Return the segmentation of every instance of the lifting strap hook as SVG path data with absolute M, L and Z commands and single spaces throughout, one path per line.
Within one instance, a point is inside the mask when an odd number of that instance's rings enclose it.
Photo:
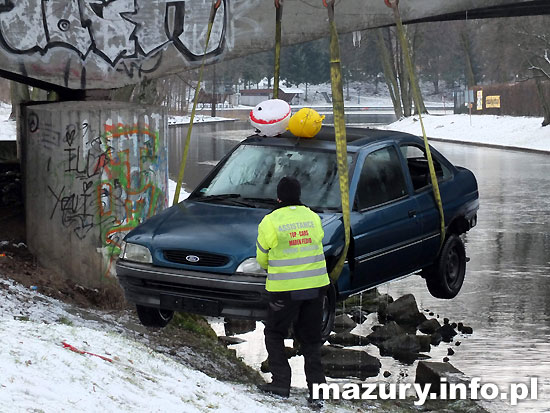
M 392 8 L 397 7 L 399 2 L 399 0 L 384 0 L 384 4 L 385 3 L 387 7 Z
M 278 9 L 281 7 L 282 3 L 285 0 L 274 0 L 275 7 Z

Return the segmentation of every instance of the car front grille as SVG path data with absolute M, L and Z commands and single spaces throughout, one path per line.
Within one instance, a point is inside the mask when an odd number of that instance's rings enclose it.
M 228 257 L 221 255 L 195 251 L 185 250 L 163 250 L 163 255 L 166 260 L 175 263 L 195 266 L 210 267 L 220 267 L 226 265 L 229 261 Z
M 231 301 L 248 302 L 252 303 L 261 301 L 261 295 L 259 292 L 239 290 L 230 290 L 206 286 L 181 285 L 181 284 L 163 281 L 140 279 L 129 277 L 127 281 L 130 285 L 156 291 L 160 293 L 168 293 L 174 295 L 208 299 Z

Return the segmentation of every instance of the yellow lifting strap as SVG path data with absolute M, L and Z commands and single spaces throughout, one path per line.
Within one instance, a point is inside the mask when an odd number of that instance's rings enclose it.
M 331 280 L 334 282 L 338 279 L 342 270 L 346 259 L 350 241 L 350 214 L 349 191 L 349 180 L 348 176 L 349 172 L 347 152 L 347 146 L 342 79 L 339 42 L 338 41 L 338 34 L 334 18 L 334 10 L 335 0 L 323 0 L 323 4 L 328 10 L 330 30 L 330 65 L 332 96 L 334 121 L 337 163 L 344 229 L 345 243 L 344 248 L 340 255 L 338 260 L 329 275 Z
M 278 99 L 279 91 L 280 67 L 281 41 L 281 25 L 283 9 L 283 0 L 274 0 L 276 11 L 275 41 L 274 71 L 273 95 L 273 99 Z
M 178 204 L 187 158 L 189 150 L 191 134 L 197 106 L 199 93 L 202 80 L 206 56 L 213 26 L 217 11 L 221 4 L 221 0 L 212 0 L 212 5 L 209 19 L 204 52 L 200 69 L 199 70 L 199 76 L 194 95 L 193 105 L 189 124 L 186 139 L 182 160 L 180 166 L 173 204 L 174 205 Z
M 406 66 L 412 87 L 414 103 L 417 109 L 425 146 L 431 180 L 435 200 L 439 211 L 440 219 L 440 249 L 445 241 L 445 220 L 440 192 L 436 174 L 421 113 L 420 110 L 420 93 L 413 66 L 411 59 L 408 45 L 398 7 L 399 0 L 384 0 L 386 5 L 393 10 L 398 36 L 403 52 Z

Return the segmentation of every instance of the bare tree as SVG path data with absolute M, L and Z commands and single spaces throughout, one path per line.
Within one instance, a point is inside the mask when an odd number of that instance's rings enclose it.
M 389 29 L 377 29 L 378 47 L 380 58 L 382 62 L 383 70 L 385 79 L 390 95 L 394 109 L 395 114 L 398 119 L 403 118 L 403 111 L 401 105 L 401 99 L 400 90 L 398 86 L 397 76 L 393 59 L 388 47 L 387 40 L 384 35 L 384 32 L 388 32 L 388 38 L 389 36 Z
M 392 29 L 377 29 L 378 41 L 378 47 L 386 81 L 390 94 L 394 108 L 395 113 L 398 118 L 411 116 L 413 112 L 413 97 L 412 88 L 415 86 L 411 84 L 409 72 L 406 67 L 402 49 L 396 35 Z M 410 59 L 414 62 L 414 56 L 417 37 L 416 35 L 417 31 L 416 27 L 410 26 L 407 31 L 406 40 L 409 44 L 409 49 L 412 55 Z M 418 107 L 415 107 L 415 113 L 427 113 L 421 93 L 420 92 Z
M 524 67 L 527 71 L 523 76 L 530 77 L 534 77 L 537 85 L 537 92 L 542 109 L 544 118 L 542 125 L 546 126 L 550 124 L 550 105 L 549 98 L 544 89 L 543 84 L 550 82 L 550 29 L 548 26 L 548 20 L 539 16 L 519 20 L 513 27 L 514 34 L 518 37 L 517 48 L 517 53 L 524 56 Z

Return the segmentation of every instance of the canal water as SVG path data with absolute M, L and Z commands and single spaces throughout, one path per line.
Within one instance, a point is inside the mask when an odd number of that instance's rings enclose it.
M 432 312 L 441 319 L 445 318 L 472 326 L 474 331 L 472 335 L 458 336 L 453 343 L 434 346 L 429 354 L 432 361 L 442 361 L 451 347 L 456 354 L 449 357 L 451 363 L 470 377 L 480 377 L 483 383 L 495 383 L 506 393 L 512 383 L 528 383 L 531 377 L 538 378 L 538 400 L 521 401 L 518 406 L 511 406 L 507 400 L 494 400 L 483 405 L 492 411 L 550 412 L 550 156 L 547 155 L 438 142 L 431 143 L 455 164 L 467 167 L 475 173 L 479 184 L 480 204 L 477 226 L 466 235 L 466 248 L 470 261 L 467 266 L 465 283 L 459 295 L 454 300 L 441 300 L 431 297 L 420 277 L 414 276 L 382 286 L 378 290 L 395 298 L 408 293 L 414 294 L 421 310 Z M 195 124 L 184 185 L 186 190 L 192 190 L 221 157 L 240 141 L 253 132 L 245 123 Z M 267 356 L 263 342 L 263 324 L 257 323 L 257 329 L 237 336 L 247 341 L 231 346 L 247 363 L 257 368 Z M 417 363 L 408 366 L 388 357 L 381 357 L 382 366 L 381 375 L 366 381 L 413 382 Z M 186 134 L 186 128 L 173 126 L 170 147 L 170 172 L 172 179 L 176 176 Z M 291 359 L 293 372 L 293 386 L 304 387 L 303 360 L 298 356 Z M 356 328 L 355 333 L 369 335 L 370 327 L 377 322 L 371 314 L 366 322 Z M 223 320 L 212 320 L 212 325 L 219 335 L 225 334 Z M 380 357 L 377 347 L 370 345 L 363 347 L 372 355 Z M 381 377 L 385 369 L 392 374 L 387 378 Z

